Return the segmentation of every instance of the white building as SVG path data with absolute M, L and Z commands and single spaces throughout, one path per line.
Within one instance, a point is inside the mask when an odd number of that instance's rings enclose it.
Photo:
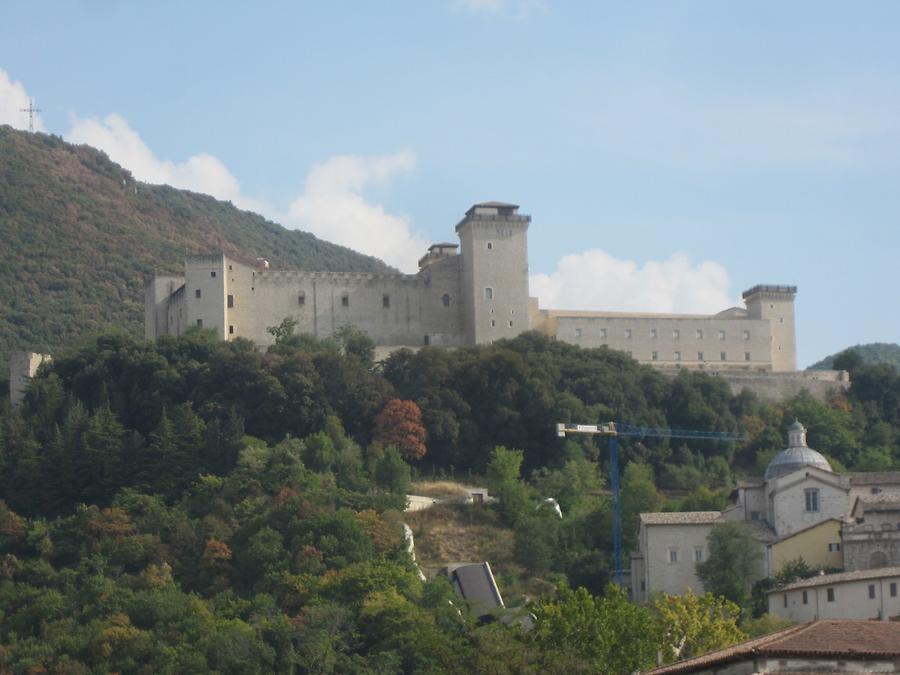
M 877 569 L 814 576 L 768 592 L 769 613 L 791 621 L 802 622 L 820 619 L 838 618 L 847 619 L 895 619 L 900 617 L 900 567 L 889 567 Z

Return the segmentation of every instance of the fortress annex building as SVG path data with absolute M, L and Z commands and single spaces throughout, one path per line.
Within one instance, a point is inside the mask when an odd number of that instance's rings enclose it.
M 266 329 L 289 317 L 297 321 L 297 332 L 324 338 L 348 323 L 363 329 L 380 348 L 433 346 L 456 347 L 483 344 L 535 329 L 558 340 L 589 347 L 605 346 L 626 352 L 639 361 L 665 368 L 706 368 L 717 371 L 787 372 L 796 370 L 794 315 L 795 286 L 756 285 L 743 294 L 745 307 L 732 307 L 712 315 L 651 314 L 543 309 L 529 296 L 527 238 L 531 216 L 520 214 L 517 205 L 487 201 L 472 206 L 456 226 L 459 243 L 434 243 L 420 260 L 417 274 L 379 274 L 270 270 L 266 264 L 251 267 L 220 254 L 187 257 L 183 277 L 155 276 L 146 288 L 145 331 L 148 339 L 179 334 L 193 326 L 212 328 L 224 339 L 243 337 L 265 346 L 274 340 Z

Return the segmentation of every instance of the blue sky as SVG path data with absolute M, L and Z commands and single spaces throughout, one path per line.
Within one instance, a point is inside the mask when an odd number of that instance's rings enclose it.
M 513 201 L 534 217 L 529 238 L 533 290 L 545 306 L 620 310 L 713 312 L 739 302 L 741 291 L 757 283 L 796 284 L 800 366 L 853 343 L 899 340 L 900 316 L 894 309 L 900 241 L 900 2 L 666 2 L 616 3 L 539 0 L 420 0 L 413 2 L 61 2 L 5 3 L 0 30 L 0 123 L 27 126 L 19 104 L 33 96 L 41 110 L 39 128 L 100 147 L 142 179 L 212 193 L 284 223 L 377 255 L 408 271 L 427 242 L 454 239 L 453 226 L 472 202 L 490 199 Z

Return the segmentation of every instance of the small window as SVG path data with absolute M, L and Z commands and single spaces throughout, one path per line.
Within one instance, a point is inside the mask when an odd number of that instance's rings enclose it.
M 805 512 L 819 512 L 819 493 L 818 489 L 808 489 L 804 491 L 805 495 Z
M 680 339 L 680 330 L 678 329 L 673 329 L 672 334 L 673 339 L 677 340 Z
M 704 362 L 704 353 L 703 351 L 699 351 L 697 354 L 697 360 L 702 362 L 703 360 Z
M 442 297 L 442 304 L 445 308 L 450 306 L 450 298 L 449 294 L 444 294 Z
M 882 492 L 881 488 L 876 486 L 877 487 L 872 487 L 870 491 L 872 495 L 876 494 L 880 494 Z
M 201 289 L 196 289 L 195 292 L 195 298 L 201 298 Z
M 750 362 L 751 360 L 751 353 L 749 352 L 745 352 L 744 355 L 744 359 L 746 362 Z
M 605 328 L 601 328 L 600 331 L 600 336 L 602 339 L 606 339 L 607 337 L 607 329 Z
M 743 340 L 748 341 L 750 338 L 750 333 L 748 330 L 744 330 L 743 333 Z
M 425 346 L 429 346 L 430 344 L 430 335 L 424 335 L 424 344 Z
M 212 278 L 216 278 L 216 271 L 211 271 L 211 276 Z
M 640 586 L 642 592 L 646 590 L 646 581 L 644 580 L 642 580 Z
M 726 332 L 723 330 L 719 330 L 718 333 L 718 339 L 723 342 L 726 338 Z
M 895 582 L 891 582 L 889 586 L 890 597 L 897 597 L 897 583 Z
M 382 300 L 382 304 L 383 308 L 390 308 L 390 298 L 389 294 L 383 294 Z
M 491 327 L 495 327 L 496 325 L 496 321 L 493 319 L 491 319 Z
M 511 319 L 509 322 L 509 327 L 512 328 L 513 326 L 513 322 Z
M 655 327 L 650 330 L 650 335 L 651 339 L 656 339 L 658 336 L 658 331 Z
M 672 563 L 677 563 L 678 561 L 678 553 L 677 549 L 670 549 L 669 552 L 669 562 Z
M 836 552 L 841 550 L 841 545 L 838 541 L 833 543 L 828 543 L 828 548 L 829 552 Z
M 703 330 L 701 329 L 697 329 L 695 335 L 696 335 L 696 339 L 703 339 Z
M 348 293 L 344 293 L 341 298 L 341 302 L 343 307 L 349 307 L 349 295 Z
M 488 300 L 489 300 L 493 299 L 493 288 L 491 287 L 486 287 L 484 290 L 484 298 Z
M 876 595 L 875 590 L 875 585 L 873 584 L 869 584 L 868 587 L 868 598 L 871 599 L 875 599 Z
M 723 361 L 727 361 L 727 353 L 725 352 L 720 352 L 720 360 Z
M 298 295 L 298 305 L 302 307 L 305 306 L 306 299 L 305 292 L 301 291 Z
M 203 321 L 202 319 L 198 319 L 196 320 L 196 324 L 198 327 L 202 327 L 203 325 Z
M 802 593 L 802 602 L 804 605 L 808 604 L 808 593 L 805 589 Z
M 229 334 L 234 334 L 234 327 L 233 325 L 229 325 Z
M 582 337 L 582 329 L 580 328 L 575 328 L 575 337 L 578 338 Z
M 760 519 L 760 512 L 758 511 L 751 511 L 750 515 L 751 517 L 751 521 L 759 521 Z
M 786 608 L 788 607 L 788 597 L 786 593 L 783 596 L 783 607 Z
M 698 548 L 696 549 L 695 550 L 695 562 L 703 562 L 704 558 L 704 553 L 702 548 Z
M 229 294 L 227 297 L 227 307 L 229 308 L 233 308 L 234 306 L 234 296 Z
M 488 241 L 486 246 L 487 250 L 492 250 L 493 248 L 493 243 L 489 241 Z
M 830 602 L 834 602 L 835 597 L 834 590 L 833 588 L 828 588 L 826 592 L 827 601 Z
M 652 351 L 651 354 L 651 360 L 656 361 L 658 360 L 658 352 L 656 351 Z
M 233 270 L 233 266 L 231 265 L 228 266 L 229 271 L 232 271 Z
M 680 351 L 675 351 L 674 354 L 674 360 L 677 361 L 681 361 L 682 356 Z
M 624 335 L 626 339 L 631 339 L 632 337 L 632 329 L 630 328 L 626 328 L 624 332 Z

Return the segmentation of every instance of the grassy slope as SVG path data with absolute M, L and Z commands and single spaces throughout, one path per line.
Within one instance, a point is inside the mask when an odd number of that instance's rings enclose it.
M 89 146 L 74 146 L 47 134 L 30 134 L 0 125 L 0 241 L 4 247 L 0 263 L 0 356 L 13 349 L 55 350 L 86 334 L 118 325 L 136 336 L 143 333 L 143 285 L 153 271 L 179 273 L 185 254 L 220 251 L 247 263 L 266 256 L 274 267 L 323 270 L 382 271 L 390 269 L 379 260 L 321 240 L 308 233 L 288 230 L 259 216 L 204 195 L 136 182 L 128 172 Z

